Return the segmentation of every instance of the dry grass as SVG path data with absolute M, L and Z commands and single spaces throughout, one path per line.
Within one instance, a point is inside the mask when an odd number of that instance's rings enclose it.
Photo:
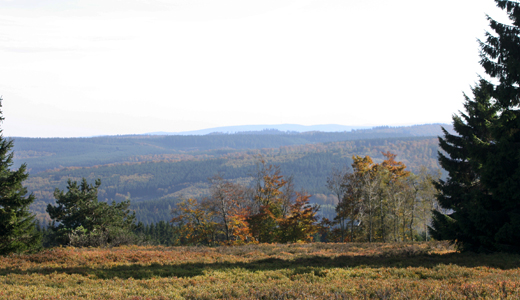
M 475 298 L 492 299 L 520 299 L 520 255 L 502 254 L 485 255 L 466 253 L 457 253 L 445 243 L 432 242 L 416 244 L 370 244 L 360 243 L 338 244 L 294 244 L 250 245 L 230 247 L 126 247 L 103 249 L 56 248 L 32 255 L 13 255 L 0 258 L 0 299 L 241 299 L 471 299 Z

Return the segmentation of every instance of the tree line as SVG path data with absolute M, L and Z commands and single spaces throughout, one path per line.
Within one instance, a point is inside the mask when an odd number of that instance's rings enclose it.
M 304 191 L 295 191 L 293 177 L 283 175 L 279 166 L 267 164 L 265 160 L 258 160 L 256 176 L 251 184 L 245 185 L 228 180 L 216 175 L 210 178 L 210 195 L 201 199 L 185 198 L 171 208 L 171 221 L 146 224 L 135 222 L 135 213 L 129 209 L 130 200 L 109 204 L 97 198 L 100 179 L 90 185 L 84 177 L 81 182 L 69 180 L 66 190 L 55 189 L 56 204 L 49 204 L 46 209 L 53 221 L 45 226 L 36 223 L 34 237 L 43 238 L 42 245 L 48 247 L 60 245 L 87 246 L 116 246 L 126 244 L 195 245 L 233 245 L 251 243 L 323 242 L 374 241 L 407 241 L 420 239 L 431 216 L 431 209 L 434 205 L 431 181 L 433 177 L 425 171 L 419 176 L 413 175 L 402 162 L 396 162 L 394 153 L 386 152 L 387 159 L 377 165 L 369 156 L 353 158 L 352 171 L 341 172 L 334 170 L 329 177 L 328 186 L 339 198 L 335 209 L 338 216 L 332 220 L 318 217 L 319 205 L 309 203 L 310 195 Z
M 439 174 L 431 174 L 424 168 L 416 175 L 407 170 L 403 163 L 395 161 L 395 154 L 385 152 L 386 160 L 378 164 L 369 157 L 354 156 L 351 170 L 332 170 L 326 185 L 339 198 L 335 207 L 336 217 L 332 220 L 318 217 L 319 205 L 309 203 L 310 195 L 303 191 L 295 191 L 292 177 L 283 176 L 279 166 L 267 164 L 264 160 L 259 160 L 254 181 L 248 185 L 233 182 L 216 175 L 210 178 L 210 195 L 201 199 L 184 198 L 169 210 L 171 221 L 146 224 L 140 222 L 135 225 L 135 215 L 128 209 L 129 201 L 109 205 L 105 202 L 98 202 L 96 195 L 100 182 L 90 186 L 85 179 L 80 183 L 70 181 L 66 193 L 58 189 L 54 192 L 57 199 L 56 205 L 48 205 L 47 210 L 54 222 L 47 227 L 39 226 L 39 231 L 44 235 L 44 246 L 63 245 L 88 246 L 117 245 L 128 243 L 141 243 L 165 245 L 233 245 L 249 243 L 321 242 L 346 242 L 353 241 L 382 242 L 428 240 L 427 228 L 431 220 L 431 210 L 437 209 L 433 180 L 438 179 Z
M 212 158 L 176 161 L 148 162 L 98 166 L 87 168 L 69 168 L 32 175 L 25 181 L 25 185 L 37 198 L 30 208 L 42 223 L 46 223 L 49 219 L 45 210 L 49 203 L 54 203 L 54 188 L 66 189 L 68 178 L 78 181 L 85 177 L 91 183 L 100 177 L 102 184 L 98 190 L 100 200 L 118 202 L 131 199 L 131 209 L 136 210 L 136 219 L 145 223 L 157 222 L 161 220 L 169 221 L 169 216 L 165 211 L 168 205 L 173 206 L 181 194 L 187 197 L 201 198 L 209 193 L 208 176 L 218 173 L 225 179 L 247 181 L 252 179 L 256 159 L 260 153 L 270 163 L 279 165 L 285 173 L 294 175 L 294 184 L 297 189 L 304 188 L 312 195 L 311 202 L 322 204 L 316 196 L 321 195 L 330 195 L 330 191 L 326 188 L 326 180 L 329 172 L 335 166 L 351 165 L 353 155 L 368 155 L 380 163 L 384 158 L 380 152 L 389 151 L 397 154 L 412 172 L 419 172 L 421 164 L 425 164 L 429 170 L 437 169 L 437 140 L 430 138 L 415 138 L 411 139 L 350 141 L 286 147 L 249 153 L 238 153 L 220 158 Z M 321 214 L 330 209 L 323 207 Z
M 179 244 L 232 244 L 274 242 L 308 242 L 312 241 L 333 242 L 364 241 L 371 242 L 408 241 L 428 239 L 427 226 L 431 223 L 432 210 L 437 209 L 433 181 L 439 179 L 439 174 L 431 174 L 424 167 L 418 175 L 405 170 L 406 166 L 401 162 L 395 161 L 395 154 L 385 152 L 386 160 L 378 164 L 369 157 L 354 156 L 351 171 L 334 170 L 328 178 L 327 187 L 339 198 L 335 208 L 336 216 L 333 220 L 316 217 L 320 207 L 309 203 L 309 195 L 303 191 L 299 192 L 294 191 L 291 177 L 285 178 L 278 167 L 261 162 L 253 185 L 248 187 L 225 180 L 218 176 L 211 179 L 211 195 L 201 201 L 194 199 L 186 199 L 171 210 L 175 216 L 171 222 L 181 231 Z

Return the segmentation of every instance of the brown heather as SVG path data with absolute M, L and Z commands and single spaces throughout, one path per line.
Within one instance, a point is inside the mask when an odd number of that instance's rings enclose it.
M 332 244 L 315 243 L 309 244 L 266 244 L 224 247 L 140 247 L 134 246 L 105 249 L 97 248 L 56 248 L 32 255 L 12 255 L 0 258 L 0 299 L 252 299 L 520 299 L 520 255 L 458 253 L 444 243 L 430 242 L 417 244 L 399 243 L 394 244 L 362 243 Z

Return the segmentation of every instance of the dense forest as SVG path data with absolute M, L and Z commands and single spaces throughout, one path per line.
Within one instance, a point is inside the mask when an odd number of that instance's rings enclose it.
M 16 144 L 19 150 L 14 152 L 18 161 L 28 161 L 30 176 L 24 185 L 37 197 L 31 208 L 43 225 L 50 221 L 45 210 L 48 203 L 55 203 L 54 188 L 65 189 L 68 179 L 79 181 L 85 177 L 90 183 L 99 178 L 101 182 L 99 189 L 99 199 L 106 202 L 131 200 L 131 209 L 136 211 L 137 220 L 147 224 L 171 220 L 170 211 L 181 197 L 204 198 L 209 192 L 208 178 L 218 174 L 227 180 L 247 185 L 251 180 L 259 156 L 271 164 L 279 166 L 285 176 L 292 176 L 295 188 L 312 194 L 311 202 L 321 205 L 319 215 L 332 219 L 335 215 L 334 208 L 337 202 L 326 186 L 327 177 L 334 168 L 347 168 L 352 164 L 352 155 L 370 155 L 377 163 L 383 160 L 382 152 L 390 151 L 413 172 L 418 172 L 423 165 L 431 171 L 439 169 L 437 160 L 438 142 L 436 137 L 424 137 L 420 135 L 440 131 L 440 125 L 423 125 L 408 127 L 382 127 L 371 130 L 357 130 L 353 132 L 335 133 L 314 132 L 310 133 L 244 134 L 193 136 L 140 136 L 56 139 L 36 139 L 16 138 Z M 345 139 L 340 141 L 316 142 L 336 139 Z M 385 134 L 390 137 L 371 138 Z M 405 137 L 392 137 L 394 135 L 409 135 Z
M 294 176 L 283 176 L 279 166 L 268 164 L 262 157 L 256 159 L 255 170 L 248 183 L 225 179 L 218 174 L 208 179 L 209 191 L 204 197 L 180 197 L 166 206 L 164 201 L 158 203 L 164 207 L 157 209 L 157 201 L 143 201 L 138 203 L 138 210 L 130 209 L 130 200 L 109 203 L 98 199 L 100 179 L 91 184 L 84 178 L 80 181 L 67 180 L 66 191 L 58 189 L 55 193 L 56 203 L 47 205 L 46 211 L 53 221 L 47 227 L 37 226 L 44 237 L 43 243 L 46 247 L 56 245 L 94 246 L 132 244 L 189 245 L 237 245 L 253 243 L 277 243 L 319 241 L 328 242 L 363 241 L 374 242 L 429 240 L 427 228 L 431 221 L 432 210 L 438 209 L 433 182 L 439 178 L 441 172 L 432 172 L 423 166 L 417 175 L 408 171 L 405 164 L 395 160 L 396 155 L 385 151 L 382 163 L 375 163 L 370 156 L 353 156 L 350 170 L 333 168 L 326 179 L 326 187 L 333 195 L 319 200 L 332 203 L 323 205 L 310 202 L 310 195 L 305 191 L 295 189 Z M 151 219 L 149 223 L 135 222 L 136 214 L 144 214 Z M 156 204 L 152 209 L 141 209 L 140 204 Z M 159 214 L 171 221 L 157 220 Z M 324 206 L 326 215 L 319 214 Z
M 371 129 L 355 130 L 347 132 L 306 132 L 300 133 L 263 131 L 263 133 L 210 134 L 202 136 L 110 136 L 87 138 L 31 138 L 11 137 L 14 141 L 14 167 L 26 163 L 31 175 L 47 170 L 60 169 L 66 167 L 89 167 L 100 165 L 150 161 L 175 161 L 226 156 L 238 152 L 247 150 L 272 149 L 289 146 L 370 139 L 380 139 L 422 137 L 436 137 L 442 134 L 441 125 L 437 124 L 402 127 L 378 127 Z M 452 125 L 441 124 L 447 129 L 452 133 Z

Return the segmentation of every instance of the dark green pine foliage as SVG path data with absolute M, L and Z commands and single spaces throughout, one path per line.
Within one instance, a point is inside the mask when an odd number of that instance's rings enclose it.
M 56 244 L 70 244 L 82 246 L 96 246 L 120 244 L 133 243 L 135 239 L 133 234 L 135 215 L 128 210 L 130 204 L 129 200 L 118 203 L 113 202 L 110 206 L 107 202 L 98 201 L 97 196 L 98 189 L 101 184 L 100 179 L 96 180 L 95 185 L 88 184 L 87 180 L 83 178 L 80 184 L 69 179 L 66 193 L 57 188 L 54 193 L 56 199 L 56 206 L 49 204 L 47 207 L 47 211 L 54 223 L 52 227 L 54 233 L 54 239 Z
M 29 206 L 34 202 L 34 198 L 33 194 L 26 196 L 27 190 L 23 187 L 22 182 L 28 178 L 28 173 L 26 173 L 26 165 L 24 164 L 16 171 L 10 170 L 13 163 L 13 153 L 11 150 L 13 146 L 13 141 L 5 139 L 2 134 L 2 130 L 0 130 L 0 255 L 5 255 L 11 253 L 17 253 L 32 252 L 41 248 L 41 235 L 36 229 L 36 225 L 33 214 L 29 212 Z M 1 110 L 0 112 L 0 123 L 4 120 Z M 2 99 L 0 97 L 0 108 Z
M 481 182 L 482 162 L 486 160 L 494 143 L 490 127 L 497 119 L 496 110 L 492 104 L 490 94 L 493 88 L 487 81 L 482 80 L 472 89 L 474 100 L 466 96 L 464 105 L 466 113 L 453 116 L 454 129 L 458 135 L 450 134 L 444 130 L 444 138 L 439 138 L 440 146 L 445 153 L 439 153 L 439 162 L 449 175 L 446 180 L 439 180 L 436 185 L 439 190 L 438 200 L 441 207 L 447 210 L 448 214 L 443 214 L 438 211 L 434 211 L 432 235 L 436 239 L 457 241 L 459 247 L 464 250 L 478 250 L 482 245 L 487 249 L 493 249 L 492 227 L 496 229 L 494 213 L 503 209 L 494 205 L 488 189 Z
M 141 222 L 138 223 L 134 230 L 134 233 L 141 238 L 144 244 L 154 245 L 173 246 L 179 245 L 180 234 L 178 228 L 172 224 L 168 222 L 164 221 L 160 221 L 157 223 L 145 224 Z
M 482 182 L 487 186 L 495 201 L 499 202 L 503 209 L 503 213 L 496 217 L 500 219 L 500 225 L 494 236 L 497 251 L 520 252 L 520 110 L 520 3 L 516 1 L 510 1 L 496 0 L 498 6 L 507 12 L 510 20 L 510 24 L 502 24 L 490 18 L 490 26 L 494 33 L 488 33 L 486 42 L 481 44 L 481 63 L 488 75 L 493 78 L 496 83 L 492 95 L 496 102 L 499 117 L 493 129 L 493 133 L 495 141 L 493 152 L 483 164 Z
M 437 183 L 441 192 L 438 198 L 440 205 L 448 210 L 446 216 L 435 211 L 432 233 L 435 238 L 455 241 L 462 250 L 486 252 L 497 251 L 520 252 L 520 70 L 520 3 L 513 1 L 495 0 L 498 6 L 508 13 L 511 24 L 503 24 L 489 18 L 492 33 L 488 33 L 485 41 L 480 43 L 481 49 L 481 63 L 491 80 L 482 79 L 474 90 L 475 101 L 466 100 L 467 115 L 462 115 L 462 118 L 454 117 L 455 129 L 459 136 L 448 135 L 445 131 L 445 138 L 440 140 L 440 146 L 446 152 L 447 156 L 440 155 L 440 164 L 449 172 L 448 180 Z

